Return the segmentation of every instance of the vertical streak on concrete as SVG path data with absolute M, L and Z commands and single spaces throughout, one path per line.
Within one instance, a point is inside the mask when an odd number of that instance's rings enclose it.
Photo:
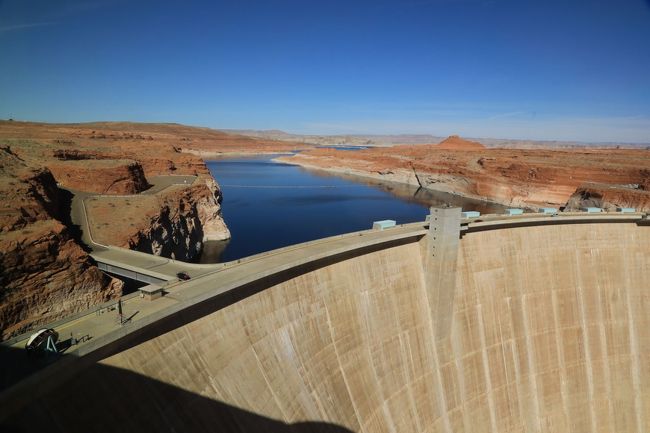
M 525 407 L 524 399 L 520 397 L 525 395 L 523 386 L 522 375 L 519 364 L 521 357 L 518 350 L 514 335 L 510 347 L 510 351 L 512 355 L 514 369 L 515 383 L 517 395 L 519 398 L 518 406 L 519 414 L 519 419 L 522 420 L 524 430 L 528 429 L 528 430 L 533 431 L 528 421 L 529 417 Z M 512 317 L 512 309 L 511 298 L 507 296 L 506 301 L 509 313 L 509 326 L 514 330 L 515 328 Z M 505 358 L 505 349 L 504 351 L 504 360 Z
M 435 373 L 435 385 L 437 409 L 443 422 L 444 430 L 447 433 L 453 433 L 449 419 L 447 409 L 447 402 L 443 386 L 440 364 L 437 352 L 436 344 L 431 344 L 431 355 L 433 359 L 432 371 Z M 424 281 L 424 273 L 421 273 L 423 281 L 422 282 L 422 286 L 424 290 L 424 297 L 428 304 L 430 304 L 429 298 L 430 296 L 426 289 L 426 281 Z M 431 310 L 427 316 L 429 319 L 429 325 L 432 341 L 435 334 L 433 327 L 432 316 Z
M 609 422 L 608 431 L 615 431 L 614 425 L 616 425 L 614 413 L 614 406 L 612 390 L 612 375 L 610 370 L 609 349 L 607 345 L 607 331 L 606 326 L 611 326 L 611 322 L 605 323 L 606 314 L 603 310 L 603 294 L 600 287 L 597 283 L 592 289 L 595 293 L 598 307 L 596 310 L 597 317 L 595 321 L 598 325 L 600 341 L 601 361 L 603 364 L 603 371 L 605 386 L 605 395 L 609 397 L 607 400 L 607 410 L 608 408 L 607 421 Z M 583 270 L 580 267 L 580 252 L 576 251 L 577 258 L 576 263 L 576 267 L 578 270 L 578 276 L 582 275 Z M 578 287 L 582 288 L 583 284 L 581 278 L 578 281 Z M 602 428 L 604 426 L 596 426 Z
M 637 431 L 642 432 L 648 431 L 644 427 L 642 418 L 643 404 L 641 400 L 640 377 L 638 342 L 638 338 L 634 320 L 635 314 L 630 295 L 631 285 L 628 283 L 626 292 L 628 319 L 628 323 L 630 338 L 630 345 L 632 369 L 632 380 L 634 396 L 635 413 L 636 417 Z
M 345 371 L 342 364 L 334 336 L 334 334 L 331 323 L 331 318 L 329 310 L 325 304 L 325 311 L 327 319 L 327 325 L 329 333 L 329 336 L 333 346 L 338 366 L 349 397 L 353 407 L 354 413 L 361 431 L 365 431 L 365 427 L 361 417 L 358 412 L 357 406 L 355 403 L 354 395 L 351 390 Z
M 496 410 L 493 395 L 493 389 L 490 374 L 490 369 L 488 357 L 482 309 L 481 304 L 477 305 L 478 324 L 481 343 L 482 360 L 484 369 L 484 378 L 486 385 L 486 393 L 488 402 L 491 427 L 491 431 L 495 433 L 498 432 L 495 416 Z
M 560 325 L 560 314 L 557 296 L 557 291 L 553 289 L 551 293 L 555 334 L 556 349 L 557 351 L 560 370 L 560 391 L 564 416 L 567 423 L 570 423 L 570 412 L 568 409 L 567 373 L 564 352 L 563 329 Z
M 431 208 L 429 231 L 427 237 L 427 250 L 423 262 L 425 278 L 425 284 L 432 313 L 433 325 L 435 340 L 439 341 L 450 336 L 453 314 L 454 298 L 456 290 L 456 274 L 460 235 L 460 226 L 461 208 Z
M 264 380 L 267 387 L 268 388 L 279 411 L 282 415 L 283 422 L 291 422 L 291 419 L 286 414 L 279 398 L 276 393 L 273 386 L 272 386 L 265 369 L 259 357 L 255 348 L 254 344 L 251 344 L 251 349 L 254 356 L 260 372 Z
M 460 398 L 462 404 L 466 404 L 469 400 L 466 394 L 466 390 L 465 375 L 463 369 L 463 351 L 460 346 L 459 335 L 460 330 L 458 330 L 458 321 L 455 321 L 452 325 L 452 334 L 450 340 L 453 356 L 453 361 L 456 367 L 456 379 L 458 382 Z M 472 425 L 468 419 L 469 415 L 467 410 L 462 410 L 463 424 L 464 431 L 470 431 Z
M 537 371 L 535 359 L 536 354 L 530 331 L 529 318 L 527 308 L 526 296 L 522 296 L 522 310 L 524 331 L 528 366 L 529 377 L 528 377 L 532 395 L 531 394 L 534 413 L 535 431 L 542 431 L 540 413 L 539 392 L 537 382 Z
M 591 431 L 595 431 L 596 417 L 594 398 L 595 398 L 594 385 L 594 379 L 590 340 L 589 323 L 586 313 L 580 266 L 580 251 L 576 251 L 576 257 L 575 261 L 576 267 L 576 287 L 579 309 L 579 314 L 584 341 L 583 345 L 586 362 L 587 382 L 587 389 L 589 396 L 590 415 L 591 423 Z M 603 368 L 608 372 L 606 356 L 604 355 L 604 362 Z M 610 411 L 609 417 L 610 421 L 614 419 Z M 609 386 L 609 377 L 607 377 L 606 382 Z M 602 314 L 597 322 L 601 322 L 602 318 Z M 598 310 L 600 313 L 600 299 L 598 303 L 599 306 Z M 604 340 L 601 343 L 604 349 Z M 595 288 L 598 293 L 598 288 Z
M 443 383 L 442 371 L 438 353 L 438 345 L 433 341 L 432 348 L 432 352 L 434 360 L 434 368 L 436 376 L 436 389 L 438 396 L 437 400 L 438 402 L 439 410 L 443 419 L 443 423 L 446 433 L 454 433 L 451 426 L 447 406 L 447 400 Z
M 442 419 L 445 433 L 454 433 L 451 427 L 447 407 L 447 399 L 444 390 L 440 361 L 439 361 L 437 345 L 433 340 L 431 346 L 431 355 L 433 359 L 433 363 L 432 370 L 435 375 L 435 385 L 437 409 Z M 424 296 L 428 304 L 431 305 L 431 295 L 427 290 L 426 280 L 424 277 L 424 273 L 422 273 L 424 281 L 423 282 Z M 433 327 L 433 313 L 431 309 L 428 315 L 432 341 L 436 333 Z

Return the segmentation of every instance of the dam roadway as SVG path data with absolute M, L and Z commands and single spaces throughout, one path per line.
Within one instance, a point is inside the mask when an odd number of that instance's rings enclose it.
M 254 431 L 253 426 L 279 431 L 465 431 L 518 432 L 646 431 L 650 424 L 650 375 L 647 359 L 650 354 L 649 286 L 650 228 L 644 214 L 583 214 L 491 216 L 469 221 L 443 210 L 442 222 L 408 224 L 381 231 L 358 232 L 302 244 L 219 265 L 183 265 L 194 279 L 166 284 L 164 297 L 151 301 L 135 296 L 124 300 L 125 325 L 118 324 L 115 311 L 83 315 L 55 327 L 63 335 L 90 335 L 93 339 L 70 348 L 63 357 L 4 391 L 0 397 L 0 420 L 25 430 L 92 431 Z M 175 272 L 145 261 L 146 257 L 111 247 L 104 259 L 152 272 Z M 105 425 L 89 429 L 87 423 L 104 413 L 122 414 Z M 18 356 L 24 342 L 14 341 Z M 67 412 L 66 406 L 78 408 L 74 415 Z M 132 395 L 135 406 L 125 401 Z M 189 402 L 200 403 L 195 411 Z

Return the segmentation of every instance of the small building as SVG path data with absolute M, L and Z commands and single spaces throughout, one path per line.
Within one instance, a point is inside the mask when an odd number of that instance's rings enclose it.
M 509 215 L 519 215 L 523 214 L 523 209 L 515 208 L 510 208 L 506 209 L 506 214 Z
M 161 286 L 154 284 L 150 284 L 139 289 L 141 297 L 148 300 L 154 300 L 163 296 L 164 292 L 163 288 Z
M 558 213 L 558 209 L 556 208 L 549 207 L 539 208 L 539 212 L 545 214 L 556 214 Z
M 589 213 L 599 213 L 603 211 L 603 209 L 598 207 L 584 207 L 586 208 L 581 208 L 582 211 Z
M 623 207 L 619 207 L 618 209 L 617 207 L 617 212 L 624 213 L 635 213 L 636 211 L 636 209 L 635 208 Z
M 481 215 L 480 212 L 476 211 L 464 211 L 461 214 L 463 219 L 464 218 L 477 218 Z
M 382 221 L 377 221 L 373 222 L 373 227 L 372 225 L 373 230 L 383 230 L 388 228 L 393 227 L 396 225 L 396 221 L 392 220 L 380 220 Z

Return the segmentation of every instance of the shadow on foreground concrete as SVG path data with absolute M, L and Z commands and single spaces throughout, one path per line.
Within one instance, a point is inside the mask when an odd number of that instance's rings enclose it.
M 285 433 L 351 433 L 349 429 L 323 422 L 305 422 L 289 424 L 244 410 L 129 371 L 95 363 L 76 374 L 73 378 L 40 397 L 28 398 L 28 404 L 5 419 L 0 420 L 0 429 L 3 433 L 24 432 L 153 432 L 160 433 L 164 432 Z M 4 348 L 0 355 L 0 368 L 9 365 L 19 365 L 21 360 L 27 360 L 25 351 Z M 179 379 L 184 373 L 179 370 Z

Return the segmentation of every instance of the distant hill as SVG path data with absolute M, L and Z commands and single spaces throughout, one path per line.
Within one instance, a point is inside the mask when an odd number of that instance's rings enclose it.
M 363 135 L 316 135 L 294 134 L 279 130 L 245 130 L 223 129 L 224 132 L 269 140 L 301 142 L 317 145 L 336 146 L 368 146 L 383 147 L 404 144 L 433 144 L 440 143 L 448 137 L 425 134 L 406 134 L 384 135 L 377 134 Z M 522 139 L 508 139 L 473 137 L 467 139 L 481 144 L 489 148 L 493 148 L 546 149 L 579 148 L 585 147 L 598 148 L 650 148 L 650 143 L 600 142 L 594 143 L 571 141 L 536 140 Z
M 449 150 L 479 150 L 487 148 L 482 144 L 478 142 L 467 140 L 462 138 L 457 135 L 452 135 L 447 138 L 439 143 L 436 148 L 440 149 Z
M 258 138 L 275 140 L 290 141 L 297 141 L 311 144 L 333 146 L 331 145 L 376 146 L 391 146 L 401 144 L 414 144 L 437 143 L 445 137 L 422 134 L 375 135 L 309 135 L 293 134 L 278 130 L 241 130 L 223 129 L 224 132 Z

